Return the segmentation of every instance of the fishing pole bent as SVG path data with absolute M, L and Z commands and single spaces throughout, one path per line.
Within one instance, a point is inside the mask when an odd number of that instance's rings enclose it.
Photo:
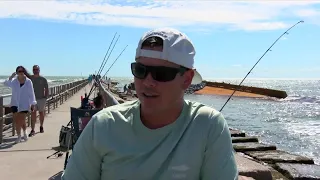
M 258 60 L 250 70 L 247 74 L 242 80 L 238 86 L 240 87 L 243 82 L 252 71 L 255 67 L 266 54 L 270 51 L 271 51 L 271 49 L 277 42 L 280 38 L 286 34 L 290 34 L 288 32 L 293 28 L 300 23 L 302 23 L 305 21 L 301 20 L 295 24 L 288 29 L 276 39 L 273 43 L 264 53 Z M 222 111 L 225 106 L 229 101 L 234 94 L 237 90 L 236 88 L 231 95 L 229 97 L 225 103 L 220 110 L 220 112 Z

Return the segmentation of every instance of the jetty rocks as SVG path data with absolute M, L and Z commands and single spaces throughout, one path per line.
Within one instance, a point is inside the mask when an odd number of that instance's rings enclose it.
M 260 180 L 270 180 L 279 179 L 286 180 L 288 179 L 293 180 L 320 180 L 320 165 L 314 164 L 313 159 L 279 150 L 273 145 L 268 145 L 261 143 L 257 137 L 247 136 L 244 132 L 234 129 L 230 129 L 232 139 L 233 147 L 236 152 L 236 159 L 239 170 L 239 175 L 250 177 L 254 179 Z
M 207 83 L 203 82 L 199 84 L 194 84 L 190 85 L 188 89 L 185 90 L 185 94 L 192 94 L 196 91 L 198 91 L 202 89 L 207 85 L 205 84 Z

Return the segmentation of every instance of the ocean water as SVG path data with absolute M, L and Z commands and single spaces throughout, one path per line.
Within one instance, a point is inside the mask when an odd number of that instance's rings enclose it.
M 264 98 L 255 98 L 233 97 L 224 108 L 222 112 L 227 121 L 228 125 L 233 128 L 241 130 L 252 136 L 258 136 L 262 143 L 276 145 L 278 149 L 297 154 L 313 158 L 316 164 L 320 164 L 320 79 L 307 80 L 305 79 L 296 80 L 292 79 L 246 79 L 243 84 L 244 85 L 268 88 L 287 91 L 288 97 L 284 99 Z M 200 102 L 220 110 L 228 98 L 228 96 L 208 95 L 185 95 L 186 99 Z M 239 84 L 241 79 L 209 79 L 207 80 Z M 133 79 L 122 78 L 117 79 L 122 83 L 118 85 L 121 90 L 125 83 L 128 83 Z
M 293 153 L 302 155 L 313 158 L 317 164 L 320 164 L 320 79 L 309 80 L 305 79 L 248 79 L 242 84 L 245 85 L 276 89 L 286 91 L 288 95 L 286 99 L 262 98 L 253 98 L 233 97 L 224 108 L 222 112 L 230 127 L 244 131 L 249 135 L 258 136 L 263 143 L 276 145 L 279 150 L 284 150 Z M 220 110 L 228 98 L 228 96 L 204 95 L 185 95 L 186 99 L 200 102 Z M 80 77 L 48 77 L 50 85 L 66 83 L 74 80 Z M 119 82 L 118 88 L 122 89 L 125 84 L 132 82 L 133 78 L 111 78 Z M 213 81 L 228 82 L 236 84 L 240 83 L 241 79 L 207 79 Z M 0 93 L 10 93 L 10 89 L 4 89 L 0 84 Z

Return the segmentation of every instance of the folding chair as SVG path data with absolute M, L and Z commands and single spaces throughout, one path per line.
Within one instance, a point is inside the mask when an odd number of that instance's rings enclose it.
M 71 107 L 70 109 L 71 115 L 71 140 L 69 140 L 69 142 L 66 156 L 65 158 L 64 169 L 66 168 L 67 162 L 69 158 L 69 154 L 70 146 L 72 151 L 77 140 L 80 136 L 85 127 L 91 119 L 93 115 L 100 111 L 100 109 L 83 109 Z
M 71 126 L 74 131 L 75 131 L 75 136 L 77 140 L 78 138 L 79 136 L 80 138 L 81 133 L 87 124 L 91 119 L 93 115 L 100 111 L 100 109 L 83 109 L 75 108 L 71 107 L 70 109 L 71 115 Z
M 81 133 L 84 129 L 87 124 L 91 119 L 93 115 L 100 111 L 100 109 L 85 109 L 70 107 L 71 117 L 71 119 L 67 126 L 62 126 L 61 130 L 60 131 L 60 135 L 59 139 L 60 147 L 65 148 L 66 148 L 66 153 L 64 165 L 64 169 L 65 169 L 69 158 L 69 150 L 73 150 L 73 148 L 78 138 L 80 137 Z M 54 153 L 55 154 L 59 152 Z

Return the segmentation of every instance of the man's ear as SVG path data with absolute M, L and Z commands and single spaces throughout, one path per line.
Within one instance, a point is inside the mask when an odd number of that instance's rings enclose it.
M 183 89 L 185 89 L 185 90 L 191 85 L 193 77 L 194 77 L 194 70 L 189 70 L 185 72 L 183 77 L 184 77 L 183 85 Z

